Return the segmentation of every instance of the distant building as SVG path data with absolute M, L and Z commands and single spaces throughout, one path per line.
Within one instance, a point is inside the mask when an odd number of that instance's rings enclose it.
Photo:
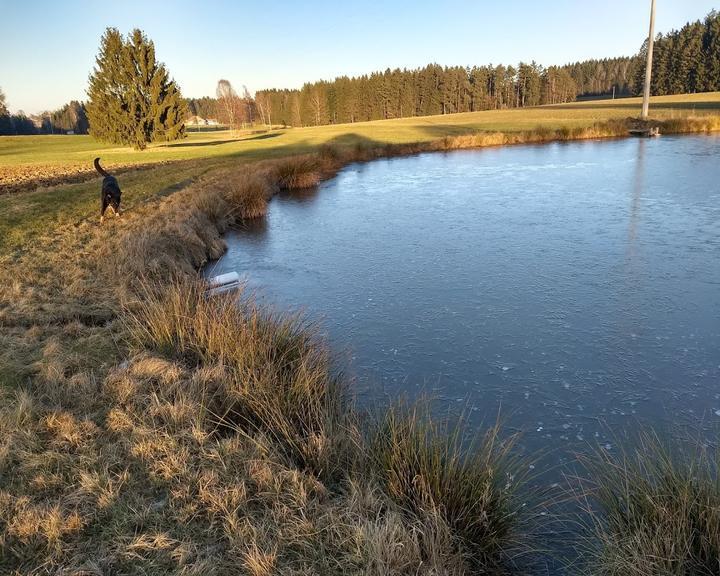
M 186 125 L 201 126 L 216 126 L 220 125 L 218 121 L 214 119 L 206 119 L 199 116 L 192 116 L 186 120 Z

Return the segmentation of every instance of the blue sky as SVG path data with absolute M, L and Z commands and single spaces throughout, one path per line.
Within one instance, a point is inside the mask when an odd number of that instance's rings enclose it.
M 597 57 L 635 54 L 646 35 L 650 0 L 533 0 L 433 0 L 366 2 L 331 0 L 295 2 L 280 1 L 157 0 L 102 2 L 81 1 L 0 0 L 0 87 L 6 94 L 10 110 L 31 113 L 55 108 L 72 99 L 84 99 L 87 82 L 104 28 L 114 25 L 124 33 L 138 26 L 155 42 L 158 58 L 165 62 L 186 96 L 213 95 L 218 78 L 228 78 L 238 90 L 244 83 L 252 91 L 268 87 L 299 87 L 303 82 L 345 74 L 355 75 L 391 67 L 417 67 L 433 62 L 445 65 L 495 64 L 534 60 L 546 66 Z M 664 32 L 704 16 L 714 7 L 720 8 L 720 0 L 658 0 L 656 29 Z

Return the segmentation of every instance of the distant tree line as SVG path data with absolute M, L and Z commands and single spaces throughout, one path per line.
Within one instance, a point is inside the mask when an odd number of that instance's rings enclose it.
M 302 89 L 271 89 L 258 91 L 252 100 L 245 89 L 244 103 L 236 105 L 248 112 L 247 116 L 268 124 L 280 124 L 298 126 L 483 110 L 568 102 L 583 96 L 597 96 L 615 93 L 618 97 L 632 94 L 635 70 L 639 65 L 638 56 L 580 62 L 560 67 L 543 68 L 534 63 L 528 64 L 521 63 L 518 67 L 492 66 L 468 68 L 431 65 L 415 70 L 389 70 L 355 78 L 341 77 L 331 82 L 323 81 L 305 84 Z M 230 124 L 229 115 L 216 97 L 188 98 L 188 117 L 212 118 Z
M 534 62 L 510 66 L 442 67 L 436 64 L 413 70 L 389 70 L 355 78 L 341 77 L 331 82 L 323 81 L 305 84 L 301 89 L 263 90 L 256 93 L 256 104 L 271 111 L 275 122 L 295 126 L 301 126 L 478 111 L 574 102 L 578 97 L 606 95 L 627 96 L 632 94 L 636 69 L 640 67 L 638 56 L 579 62 L 563 66 L 543 67 Z
M 34 123 L 24 113 L 20 112 L 16 114 L 10 114 L 7 104 L 4 92 L 0 88 L 0 135 L 36 134 L 36 128 Z
M 87 134 L 89 126 L 84 103 L 76 101 L 71 101 L 57 110 L 29 117 L 22 111 L 15 114 L 10 114 L 5 101 L 5 96 L 0 89 L 0 135 L 62 134 L 71 132 L 77 134 Z
M 577 90 L 574 80 L 565 69 L 558 67 L 543 68 L 534 63 L 522 63 L 518 66 L 448 67 L 432 64 L 416 70 L 388 70 L 354 78 L 340 77 L 331 82 L 323 81 L 305 84 L 300 90 L 263 90 L 256 93 L 257 107 L 263 109 L 274 122 L 296 126 L 303 125 L 314 125 L 465 112 L 567 102 L 575 99 Z
M 42 131 L 45 133 L 65 133 L 72 132 L 76 134 L 88 134 L 89 124 L 84 103 L 73 100 L 59 109 L 53 112 L 47 113 L 43 117 L 43 124 Z

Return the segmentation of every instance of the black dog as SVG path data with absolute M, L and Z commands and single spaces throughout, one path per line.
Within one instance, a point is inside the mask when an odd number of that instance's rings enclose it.
M 103 223 L 105 211 L 109 208 L 118 216 L 120 216 L 120 211 L 121 191 L 116 178 L 105 171 L 100 165 L 100 158 L 95 158 L 94 163 L 95 168 L 103 177 L 101 193 L 101 208 L 100 223 Z

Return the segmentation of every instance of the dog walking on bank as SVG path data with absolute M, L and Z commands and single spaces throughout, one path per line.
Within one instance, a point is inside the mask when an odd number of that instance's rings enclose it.
M 121 191 L 116 178 L 104 170 L 100 165 L 100 157 L 94 159 L 94 167 L 103 178 L 101 192 L 101 205 L 100 222 L 102 225 L 104 218 L 104 214 L 109 207 L 115 215 L 120 216 Z

